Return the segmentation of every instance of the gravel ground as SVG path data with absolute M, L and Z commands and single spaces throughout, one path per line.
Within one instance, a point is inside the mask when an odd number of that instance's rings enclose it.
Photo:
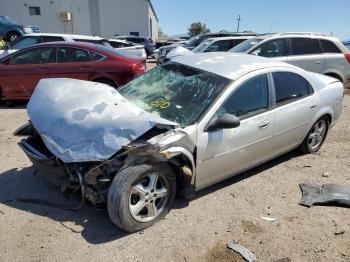
M 298 184 L 304 182 L 350 184 L 349 168 L 350 164 L 350 97 L 346 96 L 344 103 L 344 110 L 340 120 L 330 132 L 326 141 L 322 148 L 317 154 L 301 155 L 297 152 L 292 152 L 250 171 L 209 188 L 200 192 L 190 201 L 178 199 L 173 210 L 159 223 L 143 232 L 132 234 L 121 233 L 109 220 L 105 209 L 95 210 L 90 204 L 77 212 L 64 211 L 58 209 L 15 201 L 18 197 L 28 197 L 37 198 L 74 205 L 79 204 L 79 196 L 73 196 L 68 199 L 55 187 L 35 176 L 30 162 L 17 145 L 19 138 L 12 137 L 11 133 L 28 119 L 23 104 L 11 109 L 0 107 L 0 261 L 7 261 L 242 261 L 239 255 L 228 250 L 225 245 L 231 240 L 235 240 L 256 254 L 259 261 L 275 261 L 281 259 L 291 259 L 285 261 L 350 261 L 350 209 L 327 206 L 317 206 L 306 208 L 297 204 L 302 196 Z M 268 216 L 276 218 L 276 222 L 263 221 L 259 216 Z

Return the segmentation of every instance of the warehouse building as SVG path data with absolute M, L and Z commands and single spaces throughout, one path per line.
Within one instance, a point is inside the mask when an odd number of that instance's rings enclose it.
M 20 24 L 28 25 L 39 26 L 42 32 L 59 33 L 77 34 L 98 35 L 104 37 L 110 37 L 114 35 L 135 35 L 149 37 L 156 41 L 158 34 L 158 19 L 156 13 L 150 0 L 0 0 L 0 15 L 9 16 Z

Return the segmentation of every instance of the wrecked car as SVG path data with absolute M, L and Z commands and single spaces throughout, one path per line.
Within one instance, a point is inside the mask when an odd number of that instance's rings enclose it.
M 343 85 L 336 79 L 308 72 L 289 64 L 260 57 L 228 53 L 207 53 L 183 56 L 155 68 L 117 90 L 104 84 L 68 79 L 46 79 L 40 81 L 28 105 L 29 124 L 19 129 L 16 134 L 30 134 L 19 143 L 40 174 L 65 190 L 72 191 L 81 190 L 83 198 L 95 204 L 106 203 L 111 221 L 125 231 L 134 232 L 147 228 L 165 216 L 171 208 L 176 194 L 189 197 L 199 190 L 258 165 L 298 147 L 305 153 L 317 152 L 326 138 L 328 129 L 336 123 L 342 109 Z

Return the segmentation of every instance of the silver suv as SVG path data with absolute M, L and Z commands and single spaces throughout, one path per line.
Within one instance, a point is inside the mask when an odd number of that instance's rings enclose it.
M 280 33 L 276 34 L 269 34 L 261 35 L 245 41 L 231 49 L 230 52 L 251 54 L 266 57 L 272 58 L 289 63 L 309 71 L 327 75 L 338 79 L 343 83 L 345 88 L 350 88 L 350 51 L 336 38 L 325 34 L 317 33 Z

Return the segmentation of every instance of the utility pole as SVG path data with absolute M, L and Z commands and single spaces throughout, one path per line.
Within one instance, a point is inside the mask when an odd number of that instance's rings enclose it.
M 239 32 L 240 26 L 240 21 L 242 20 L 239 14 L 237 21 L 237 32 Z

